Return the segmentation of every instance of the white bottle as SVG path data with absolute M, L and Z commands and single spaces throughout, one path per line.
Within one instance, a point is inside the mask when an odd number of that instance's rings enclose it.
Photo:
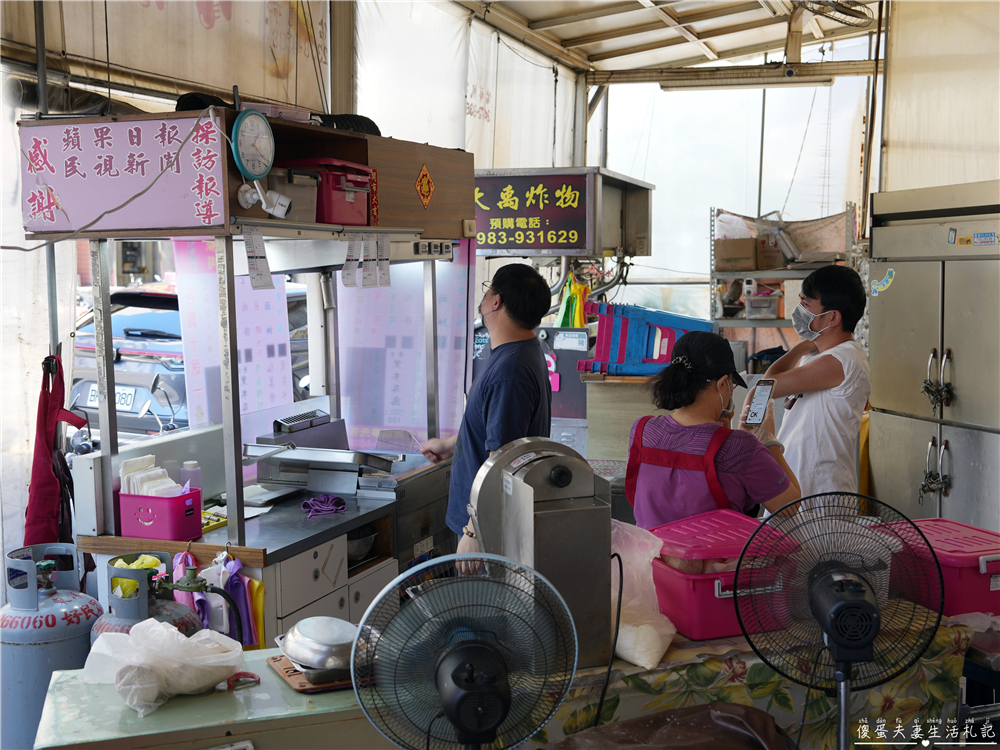
M 191 460 L 183 462 L 180 472 L 180 483 L 183 487 L 186 483 L 190 482 L 190 490 L 202 488 L 201 470 L 197 461 Z

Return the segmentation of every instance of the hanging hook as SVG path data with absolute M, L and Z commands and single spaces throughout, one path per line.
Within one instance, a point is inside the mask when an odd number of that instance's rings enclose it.
M 231 542 L 227 541 L 226 544 L 226 553 L 232 560 L 232 555 L 230 551 L 230 548 Z
M 192 554 L 190 549 L 191 545 L 191 541 L 189 540 L 188 539 L 185 552 L 188 554 Z

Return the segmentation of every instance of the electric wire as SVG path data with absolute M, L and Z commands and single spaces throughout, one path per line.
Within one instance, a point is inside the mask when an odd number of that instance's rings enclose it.
M 595 717 L 594 724 L 595 727 L 600 724 L 600 718 L 613 664 L 619 631 L 623 586 L 623 562 L 619 553 L 613 553 L 611 557 L 618 559 L 619 569 L 619 587 L 617 603 L 617 608 L 615 628 L 611 650 L 611 654 Z
M 445 712 L 442 710 L 432 719 L 428 726 L 426 737 L 426 750 L 430 750 L 431 733 L 434 723 L 441 718 L 445 716 Z

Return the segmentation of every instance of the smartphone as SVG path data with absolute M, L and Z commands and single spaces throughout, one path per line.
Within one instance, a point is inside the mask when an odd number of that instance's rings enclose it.
M 757 384 L 746 421 L 746 425 L 759 425 L 764 421 L 767 405 L 770 400 L 774 385 L 774 379 L 761 379 Z

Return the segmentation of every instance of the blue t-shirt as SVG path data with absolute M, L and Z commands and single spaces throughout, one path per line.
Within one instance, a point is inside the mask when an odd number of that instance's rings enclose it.
M 454 453 L 450 482 L 447 524 L 457 535 L 469 519 L 467 507 L 473 480 L 490 453 L 518 438 L 540 436 L 549 438 L 551 419 L 551 390 L 546 362 L 538 338 L 506 343 L 492 349 L 484 369 L 474 384 L 467 402 Z

